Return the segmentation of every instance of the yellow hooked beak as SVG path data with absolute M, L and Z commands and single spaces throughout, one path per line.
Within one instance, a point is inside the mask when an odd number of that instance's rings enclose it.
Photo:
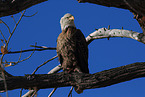
M 74 20 L 74 16 L 70 16 L 72 17 L 69 17 L 69 20 Z

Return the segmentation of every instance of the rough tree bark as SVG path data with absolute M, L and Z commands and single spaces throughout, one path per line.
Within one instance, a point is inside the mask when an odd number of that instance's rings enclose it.
M 134 63 L 129 65 L 123 66 L 116 68 L 108 70 L 107 70 L 93 74 L 74 73 L 68 74 L 61 72 L 63 73 L 49 74 L 45 74 L 21 76 L 14 76 L 6 77 L 7 87 L 8 90 L 11 90 L 21 88 L 27 89 L 31 88 L 36 87 L 39 89 L 50 88 L 60 87 L 73 86 L 76 88 L 76 92 L 80 93 L 81 90 L 96 88 L 104 87 L 108 86 L 122 82 L 134 79 L 136 78 L 145 77 L 145 62 L 142 62 L 138 63 Z M 4 88 L 3 80 L 0 80 L 0 91 L 5 91 L 5 86 Z
M 125 9 L 127 9 L 137 14 L 139 14 L 145 16 L 145 5 L 144 7 L 145 3 L 145 0 L 78 0 L 78 2 L 85 3 L 85 2 L 92 3 L 105 6 L 110 7 L 115 7 Z
M 12 15 L 22 11 L 23 10 L 28 8 L 34 5 L 38 4 L 42 2 L 46 1 L 48 0 L 0 0 L 0 17 Z
M 109 7 L 116 7 L 118 8 L 127 9 L 135 13 L 140 15 L 145 16 L 145 0 L 77 0 L 80 2 L 85 2 L 97 4 Z M 37 4 L 48 0 L 0 0 L 0 17 L 11 15 L 19 12 L 25 9 Z

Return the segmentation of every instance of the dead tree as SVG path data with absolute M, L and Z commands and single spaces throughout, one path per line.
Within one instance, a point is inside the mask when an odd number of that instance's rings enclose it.
M 143 62 L 141 63 L 135 63 L 128 65 L 120 67 L 107 70 L 93 74 L 74 73 L 68 74 L 64 73 L 48 74 L 43 74 L 35 75 L 35 74 L 23 76 L 13 76 L 6 72 L 7 71 L 2 70 L 0 71 L 4 71 L 4 73 L 5 79 L 0 79 L 0 91 L 5 91 L 5 85 L 3 80 L 6 80 L 7 84 L 7 90 L 11 90 L 21 88 L 27 89 L 31 88 L 36 87 L 39 89 L 50 88 L 73 86 L 75 87 L 76 92 L 80 93 L 83 90 L 87 89 L 104 87 L 108 86 L 122 82 L 131 80 L 136 78 L 145 77 L 145 63 Z M 83 3 L 87 2 L 101 5 L 109 7 L 115 7 L 129 10 L 133 13 L 136 20 L 137 20 L 141 27 L 143 31 L 143 33 L 138 33 L 131 31 L 128 33 L 132 33 L 136 36 L 135 37 L 129 36 L 123 36 L 123 32 L 124 34 L 126 32 L 122 30 L 122 36 L 120 36 L 112 34 L 105 35 L 103 32 L 106 31 L 106 28 L 100 29 L 103 33 L 98 33 L 103 35 L 102 36 L 102 37 L 99 36 L 99 38 L 117 37 L 127 37 L 132 38 L 136 40 L 145 44 L 145 0 L 133 0 L 135 1 L 129 0 L 82 0 L 78 0 L 78 2 Z M 17 13 L 34 5 L 35 5 L 48 0 L 0 0 L 0 17 L 2 17 L 12 15 Z M 93 37 L 93 39 L 91 35 L 85 39 L 89 39 L 88 44 L 93 40 L 98 38 L 97 36 Z M 109 34 L 109 28 L 107 31 L 108 31 Z M 7 52 L 8 54 L 11 52 Z M 95 35 L 97 32 L 96 30 Z

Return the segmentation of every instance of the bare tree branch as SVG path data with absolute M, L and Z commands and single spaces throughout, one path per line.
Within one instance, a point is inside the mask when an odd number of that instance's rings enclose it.
M 72 94 L 72 92 L 74 87 L 72 86 L 68 95 L 68 97 L 70 97 L 70 96 L 73 97 L 71 96 Z
M 11 15 L 11 17 L 13 20 L 16 25 L 16 21 L 13 15 Z
M 118 1 L 114 0 L 76 0 L 80 2 L 85 2 L 92 3 L 105 6 L 110 7 L 114 7 L 126 9 L 130 10 L 135 13 L 141 15 L 145 16 L 145 9 L 144 4 L 145 6 L 145 1 L 143 0 L 117 0 Z M 43 2 L 48 1 L 46 0 L 0 0 L 0 17 L 6 16 L 10 15 L 15 14 L 22 11 L 23 10 L 28 8 L 32 6 L 40 3 Z
M 57 88 L 54 88 L 50 94 L 47 96 L 50 97 L 53 95 Z
M 1 40 L 4 46 L 1 46 L 1 50 L 2 54 L 0 61 L 0 76 L 3 78 L 0 78 L 4 81 L 3 85 L 4 84 L 7 97 L 8 97 L 7 87 L 6 76 L 8 76 L 4 73 L 7 71 L 4 71 L 3 60 L 5 53 L 6 55 L 8 51 L 7 50 L 9 42 L 11 38 L 14 33 L 14 32 L 17 27 L 17 26 L 21 20 L 25 12 L 24 10 L 20 18 L 17 23 L 16 23 L 14 28 L 12 32 L 11 32 L 9 27 L 5 22 L 0 19 L 1 23 L 3 23 L 8 29 L 10 35 L 7 41 L 2 32 L 1 33 L 1 34 L 3 37 L 6 44 L 4 44 L 2 40 Z
M 46 61 L 42 64 L 36 68 L 32 74 L 32 75 L 35 74 L 36 71 L 41 67 L 47 63 L 55 59 L 56 57 L 57 59 L 57 55 L 52 58 Z
M 34 49 L 27 49 L 29 50 L 16 51 L 9 51 L 8 54 L 12 54 L 21 53 L 25 52 L 34 51 Z M 45 48 L 35 49 L 35 51 L 39 51 L 50 50 L 56 50 L 56 48 L 54 47 L 47 47 L 49 48 Z M 0 55 L 2 54 L 1 52 Z
M 8 64 L 6 63 L 8 63 L 12 64 L 9 66 L 14 66 L 19 63 L 27 60 L 34 54 L 35 50 L 34 48 L 33 51 L 27 58 L 20 60 L 21 58 L 21 54 L 22 54 L 21 52 L 19 58 L 17 62 L 11 62 L 13 61 L 7 62 L 8 61 L 2 63 Z
M 144 16 L 145 16 L 145 5 L 144 7 L 145 3 L 145 0 L 77 0 L 78 2 L 85 3 L 85 2 L 92 3 L 105 6 L 110 7 L 115 7 L 125 9 L 127 9 L 134 13 Z
M 11 33 L 10 31 L 10 35 L 7 41 L 6 46 L 7 48 L 9 43 L 9 42 L 17 27 L 19 23 L 24 15 L 26 11 L 27 10 L 24 10 L 20 17 L 18 21 L 15 25 L 14 29 L 13 29 Z
M 4 53 L 1 57 L 0 62 L 0 75 L 2 78 L 1 79 L 3 82 L 4 88 L 5 90 L 4 91 L 6 92 L 6 96 L 8 97 L 7 87 L 6 76 L 4 72 L 4 68 L 3 70 L 4 67 L 2 63 L 4 55 Z
M 97 29 L 97 30 L 93 32 L 89 35 L 86 37 L 86 41 L 87 41 L 89 45 L 93 40 L 98 39 L 106 38 L 115 37 L 125 37 L 134 39 L 145 44 L 145 39 L 141 38 L 144 36 L 140 37 L 140 34 L 142 34 L 134 31 L 125 30 L 121 29 L 114 29 L 100 28 L 101 29 Z M 34 50 L 36 51 L 51 50 L 56 50 L 56 48 L 54 47 L 49 47 L 39 46 L 35 46 L 31 45 L 31 47 L 36 47 L 41 49 L 36 49 Z M 12 54 L 24 52 L 32 51 L 35 49 L 27 49 L 29 50 L 15 51 L 13 52 L 9 51 L 8 54 Z M 0 55 L 2 54 L 1 52 Z
M 1 30 L 0 31 L 0 32 L 2 36 L 4 38 L 5 44 L 7 41 L 3 34 Z M 1 38 L 1 43 L 3 41 Z
M 24 15 L 24 17 L 32 17 L 38 13 L 38 12 L 35 13 L 29 16 L 28 15 Z
M 89 35 L 88 36 L 87 38 L 86 36 L 86 42 L 87 40 L 88 44 L 92 42 L 93 40 L 98 39 L 106 38 L 115 37 L 124 37 L 131 38 L 140 42 L 144 43 L 145 45 L 145 41 L 141 40 L 141 38 L 139 36 L 141 33 L 136 32 L 127 30 L 119 29 L 113 29 L 102 28 L 98 29 Z
M 57 66 L 47 73 L 47 74 L 51 74 L 56 73 L 60 71 L 62 68 L 60 63 L 58 66 Z
M 47 74 L 51 74 L 56 73 L 62 69 L 61 64 L 60 64 L 57 66 L 47 73 Z M 22 97 L 26 97 L 33 94 L 34 92 L 34 90 L 29 90 L 27 93 L 22 96 Z M 56 89 L 55 87 L 54 92 Z
M 29 92 L 28 92 L 21 97 L 27 97 L 35 92 L 33 91 L 35 90 L 29 90 Z
M 10 35 L 11 33 L 9 26 L 4 22 L 4 21 L 0 19 L 0 20 L 8 29 Z
M 141 62 L 139 63 L 135 63 L 128 65 L 123 66 L 116 68 L 112 68 L 114 69 L 107 70 L 93 74 L 74 73 L 69 74 L 65 73 L 48 74 L 40 74 L 34 75 L 20 76 L 6 77 L 7 85 L 7 89 L 10 90 L 21 88 L 27 89 L 30 88 L 36 87 L 39 89 L 52 88 L 59 87 L 74 86 L 76 91 L 76 92 L 81 93 L 79 92 L 86 89 L 99 88 L 108 86 L 122 82 L 128 81 L 136 78 L 145 77 L 145 62 Z M 0 91 L 5 91 L 3 80 L 0 80 Z
M 0 0 L 0 17 L 12 15 L 20 12 L 34 5 L 38 4 L 42 2 L 46 1 L 48 0 Z

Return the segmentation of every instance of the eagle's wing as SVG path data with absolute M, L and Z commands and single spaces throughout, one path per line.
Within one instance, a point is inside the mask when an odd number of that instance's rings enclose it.
M 89 73 L 88 64 L 88 47 L 84 36 L 81 31 L 73 27 L 69 27 L 71 28 L 65 29 L 67 30 L 63 32 L 58 36 L 57 43 L 57 52 L 59 60 L 62 66 L 64 71 L 65 71 L 65 70 L 69 72 L 74 71 L 86 73 Z
M 76 36 L 76 56 L 78 60 L 78 64 L 80 68 L 83 73 L 89 73 L 88 64 L 88 46 L 85 38 L 82 32 L 78 29 L 76 29 L 75 38 Z

